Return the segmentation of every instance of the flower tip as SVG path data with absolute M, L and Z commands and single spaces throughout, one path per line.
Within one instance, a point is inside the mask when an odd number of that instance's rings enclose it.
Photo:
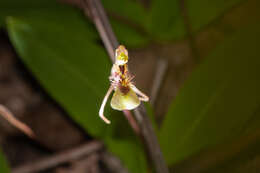
M 104 115 L 100 114 L 100 118 L 107 124 L 110 124 L 111 123 L 110 120 L 107 119 Z
M 107 119 L 102 119 L 104 120 L 106 124 L 111 124 L 111 122 Z

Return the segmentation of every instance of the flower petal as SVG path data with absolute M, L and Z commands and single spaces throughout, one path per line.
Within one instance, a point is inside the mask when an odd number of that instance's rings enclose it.
M 130 110 L 134 109 L 140 105 L 140 101 L 138 97 L 134 91 L 131 88 L 127 94 L 122 93 L 118 88 L 114 93 L 112 98 L 111 101 L 111 107 L 114 109 L 122 111 L 123 110 Z

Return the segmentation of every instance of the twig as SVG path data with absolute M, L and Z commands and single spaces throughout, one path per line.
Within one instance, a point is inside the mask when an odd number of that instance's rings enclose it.
M 41 160 L 33 162 L 27 164 L 13 169 L 12 172 L 13 173 L 32 173 L 37 172 L 54 167 L 63 163 L 65 163 L 72 160 L 79 159 L 80 157 L 88 155 L 101 149 L 102 149 L 103 145 L 103 144 L 97 141 L 95 141 L 83 145 L 74 149 L 58 154 L 57 154 L 53 156 L 47 157 Z
M 151 104 L 154 105 L 160 89 L 161 85 L 167 69 L 168 65 L 168 63 L 166 59 L 164 59 L 160 58 L 158 61 L 156 70 L 154 80 L 152 85 L 151 96 Z
M 110 171 L 110 172 L 117 173 L 129 173 L 127 169 L 124 167 L 123 166 L 119 159 L 107 152 L 103 152 L 105 153 L 102 153 L 101 158 L 102 161 Z
M 169 171 L 167 167 L 162 153 L 154 130 L 143 105 L 140 105 L 139 108 L 134 110 L 135 116 L 139 125 L 143 138 L 144 142 L 145 143 L 149 153 L 148 153 L 150 157 L 154 164 L 156 172 L 159 173 L 168 173 Z
M 0 106 L 0 115 L 5 119 L 12 125 L 23 132 L 23 133 L 32 138 L 36 137 L 35 136 L 34 132 L 25 124 L 17 119 L 15 117 L 5 106 L 1 105 Z
M 58 168 L 53 172 L 58 173 L 98 173 L 100 172 L 99 169 L 98 163 L 100 159 L 100 153 L 93 153 L 88 156 L 77 160 L 72 161 L 70 166 L 68 167 L 60 167 Z
M 132 128 L 136 134 L 136 135 L 140 136 L 140 129 L 136 122 L 136 121 L 133 116 L 131 112 L 127 110 L 124 110 L 123 112 L 125 116 Z
M 108 20 L 103 7 L 100 1 L 98 0 L 84 0 L 82 1 L 86 2 L 86 5 L 83 9 L 85 14 L 89 16 L 91 18 L 95 25 L 101 37 L 102 41 L 103 41 L 110 58 L 113 63 L 114 63 L 115 59 L 114 58 L 114 51 L 119 44 L 114 34 L 111 26 Z
M 135 114 L 134 114 L 139 126 L 140 131 L 143 138 L 144 143 L 147 147 L 148 153 L 152 160 L 154 164 L 155 169 L 157 173 L 167 173 L 169 172 L 163 157 L 157 138 L 153 129 L 150 121 L 144 109 L 141 112 L 141 107 L 138 108 L 134 110 Z M 100 1 L 101 0 L 85 0 L 87 6 L 83 9 L 85 13 L 86 14 L 90 15 L 90 16 L 94 23 L 101 37 L 109 55 L 112 62 L 114 62 L 114 51 L 119 44 L 112 30 L 111 26 Z M 129 111 L 124 111 L 124 113 L 129 112 L 130 115 L 132 113 Z

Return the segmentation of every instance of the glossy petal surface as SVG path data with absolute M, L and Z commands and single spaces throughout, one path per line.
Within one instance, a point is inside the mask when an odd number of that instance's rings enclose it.
M 131 110 L 139 106 L 140 105 L 140 101 L 138 97 L 134 91 L 131 88 L 127 94 L 122 93 L 118 88 L 114 93 L 111 102 L 111 106 L 113 109 L 120 110 Z

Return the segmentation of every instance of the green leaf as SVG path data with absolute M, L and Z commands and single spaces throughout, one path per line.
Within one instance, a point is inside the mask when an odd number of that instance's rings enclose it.
M 141 47 L 146 45 L 149 41 L 148 39 L 148 35 L 143 33 L 141 33 L 145 31 L 145 27 L 147 20 L 146 21 L 147 15 L 147 13 L 141 5 L 140 3 L 132 1 L 133 0 L 104 0 L 103 3 L 104 7 L 107 11 L 107 13 L 111 16 L 110 18 L 110 22 L 112 26 L 120 44 L 126 45 L 131 48 Z
M 111 24 L 114 30 L 115 34 L 117 37 L 120 44 L 127 45 L 128 48 L 139 48 L 145 46 L 149 41 L 149 39 L 144 35 L 135 30 L 135 29 L 128 26 L 117 21 L 113 19 L 111 19 Z
M 204 0 L 187 0 L 186 5 L 187 10 L 191 28 L 193 32 L 197 31 L 201 28 L 207 25 L 222 15 L 232 7 L 237 4 L 245 0 L 210 0 L 212 1 Z
M 149 21 L 148 19 L 147 29 L 150 33 L 150 34 L 155 36 L 156 38 L 166 40 L 177 39 L 184 36 L 186 33 L 184 23 L 181 14 L 180 5 L 180 1 L 178 0 L 153 0 L 151 4 L 151 8 L 149 14 Z
M 124 17 L 124 18 L 141 26 L 145 26 L 144 25 L 146 21 L 147 14 L 144 8 L 145 7 L 142 7 L 140 3 L 135 2 L 131 0 L 103 0 L 102 2 L 104 7 L 108 12 L 118 16 Z
M 43 86 L 49 93 L 69 114 L 72 118 L 85 128 L 88 133 L 95 137 L 101 138 L 108 146 L 108 150 L 119 156 L 123 160 L 126 167 L 133 172 L 137 171 L 133 167 L 143 168 L 137 172 L 145 172 L 145 162 L 140 162 L 134 159 L 128 159 L 129 155 L 136 152 L 138 144 L 132 133 L 125 133 L 126 121 L 117 122 L 118 116 L 108 108 L 109 102 L 105 114 L 112 121 L 112 125 L 107 125 L 98 117 L 98 111 L 104 96 L 109 86 L 109 82 L 108 77 L 110 72 L 111 64 L 103 48 L 98 45 L 96 40 L 91 33 L 90 26 L 86 23 L 82 22 L 80 18 L 75 11 L 69 11 L 65 14 L 72 17 L 65 17 L 64 13 L 60 13 L 56 11 L 50 11 L 45 15 L 35 15 L 38 17 L 9 17 L 7 20 L 8 32 L 11 40 L 22 59 Z M 125 142 L 117 152 L 118 145 L 112 140 L 121 141 L 130 141 L 129 145 L 133 148 L 123 148 L 128 146 Z M 144 155 L 138 151 L 138 158 L 145 160 Z M 118 136 L 118 132 L 123 134 Z M 121 124 L 123 127 L 119 128 Z
M 10 37 L 16 48 L 26 64 L 30 67 L 32 71 L 46 88 L 52 96 L 59 100 L 62 105 L 68 109 L 68 112 L 72 112 L 75 114 L 74 118 L 78 121 L 83 121 L 83 123 L 87 123 L 91 122 L 92 126 L 87 126 L 87 130 L 94 135 L 101 136 L 103 125 L 97 116 L 92 116 L 97 114 L 99 103 L 108 86 L 103 83 L 107 78 L 110 66 L 104 50 L 88 41 L 89 33 L 85 26 L 85 30 L 80 28 L 84 27 L 80 25 L 72 25 L 68 24 L 65 28 L 65 23 L 62 23 L 64 16 L 60 16 L 60 20 L 63 25 L 57 24 L 55 20 L 51 22 L 42 22 L 38 16 L 36 19 L 20 19 L 8 18 L 8 28 Z M 86 109 L 83 105 L 91 105 Z
M 258 91 L 260 87 L 259 74 L 260 76 L 260 50 L 259 52 L 260 36 L 259 32 L 260 26 L 259 23 L 235 34 L 232 39 L 228 40 L 215 50 L 197 70 L 192 75 L 183 88 L 170 108 L 162 127 L 160 135 L 160 142 L 168 163 L 172 164 L 184 159 L 204 149 L 229 140 L 242 134 L 245 126 L 250 126 L 248 123 L 255 115 L 256 110 L 258 110 L 260 105 L 260 95 Z
M 151 35 L 155 35 L 156 38 L 164 40 L 179 39 L 186 35 L 187 28 L 184 24 L 184 19 L 183 14 L 187 12 L 188 20 L 190 28 L 193 33 L 204 27 L 222 15 L 232 7 L 244 0 L 210 0 L 212 1 L 206 0 L 188 0 L 184 1 L 184 6 L 181 5 L 181 1 L 177 0 L 153 0 L 151 6 L 149 17 L 149 21 L 146 28 L 150 31 Z
M 10 171 L 7 163 L 0 149 L 0 172 L 3 173 L 9 173 Z
M 77 15 L 81 17 L 82 14 L 77 11 L 70 8 L 64 5 L 56 3 L 55 1 L 47 1 L 41 0 L 36 2 L 31 0 L 27 0 L 22 2 L 17 0 L 12 0 L 10 1 L 4 1 L 0 2 L 0 25 L 4 26 L 5 21 L 6 17 L 10 16 L 25 17 L 29 18 L 34 17 L 38 17 L 43 20 L 42 23 L 47 22 L 51 19 L 52 22 L 53 20 L 49 14 L 48 16 L 48 11 L 58 11 L 60 16 L 63 15 L 63 18 L 55 18 L 59 20 L 62 19 L 64 22 L 71 21 L 71 25 L 77 25 L 77 22 L 82 22 L 82 20 L 71 20 Z M 146 45 L 148 41 L 147 35 L 142 34 L 136 29 L 126 24 L 112 18 L 111 23 L 116 34 L 121 44 L 127 45 L 130 48 L 134 48 Z M 131 14 L 133 13 L 140 13 L 139 15 L 144 17 L 144 13 L 142 12 L 140 4 L 125 0 L 126 3 L 122 3 L 121 5 L 132 6 L 131 10 L 127 11 L 123 14 L 119 14 L 120 16 L 125 14 L 127 16 L 134 16 L 134 22 L 141 22 L 140 20 L 141 18 Z M 95 28 L 88 26 L 92 31 L 89 36 L 93 37 L 97 39 L 98 37 L 96 33 L 97 32 L 93 32 Z M 74 33 L 80 35 L 81 31 Z M 111 7 L 109 2 L 108 9 L 112 8 Z M 67 11 L 74 11 L 72 12 L 67 13 Z M 38 16 L 46 16 L 43 18 Z M 75 31 L 78 29 L 74 27 Z M 136 12 L 135 10 L 140 11 L 140 12 Z M 73 16 L 67 15 L 72 14 Z M 115 1 L 114 3 L 119 3 Z
M 223 145 L 220 150 L 225 152 L 226 150 L 226 153 L 230 153 L 234 154 L 230 156 L 228 154 L 226 157 L 222 157 L 222 160 L 225 159 L 224 163 L 223 161 L 216 165 L 217 166 L 212 167 L 206 171 L 204 172 L 211 173 L 231 173 L 229 172 L 236 173 L 241 173 L 246 172 L 250 173 L 257 172 L 259 172 L 255 170 L 259 170 L 260 166 L 258 161 L 260 154 L 259 144 L 260 144 L 260 106 L 254 113 L 252 117 L 248 122 L 244 128 L 243 132 L 244 134 L 238 139 L 240 140 L 235 140 L 235 142 L 232 141 L 233 145 L 223 148 Z M 238 151 L 236 152 L 233 151 Z
M 126 119 L 122 114 L 122 112 L 117 111 L 112 114 L 114 118 L 111 117 L 112 121 L 111 126 L 110 125 L 108 129 L 109 133 L 104 140 L 108 150 L 121 159 L 121 162 L 130 172 L 135 173 L 135 172 L 146 173 L 147 171 L 147 163 L 144 151 L 143 150 L 142 145 L 140 144 L 136 134 L 133 133 L 133 131 L 128 123 L 126 123 Z
M 5 18 L 8 16 L 18 16 L 31 15 L 30 13 L 31 11 L 35 11 L 45 9 L 45 11 L 51 9 L 61 7 L 55 1 L 49 0 L 40 0 L 36 1 L 30 0 L 25 0 L 21 1 L 17 0 L 1 0 L 0 3 L 0 27 L 4 25 Z
M 110 153 L 111 152 L 120 157 L 123 164 L 127 165 L 128 169 L 133 173 L 139 172 L 142 173 L 146 173 L 147 171 L 147 169 L 146 160 L 144 156 L 144 152 L 140 145 L 130 140 L 108 140 L 107 145 L 110 149 Z M 125 151 L 128 150 L 127 152 Z M 127 155 L 125 154 L 128 153 Z

